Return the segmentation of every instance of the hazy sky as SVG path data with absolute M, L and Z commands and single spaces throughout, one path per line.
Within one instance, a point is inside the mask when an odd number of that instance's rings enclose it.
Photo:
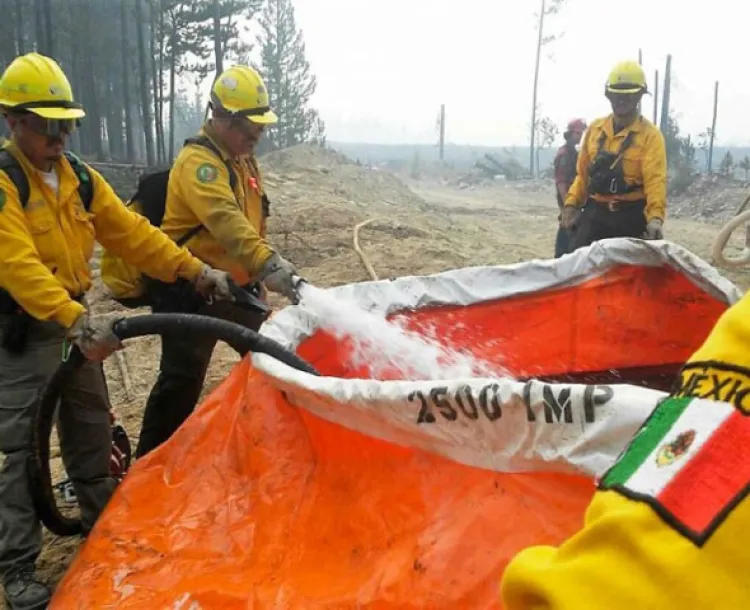
M 298 25 L 303 31 L 309 60 L 319 81 L 315 101 L 326 123 L 329 140 L 384 142 L 433 142 L 437 137 L 436 122 L 441 102 L 446 104 L 446 138 L 449 142 L 496 145 L 527 145 L 536 43 L 535 13 L 539 8 L 539 0 L 294 0 Z M 692 3 L 676 0 L 568 0 L 562 11 L 546 20 L 545 35 L 564 31 L 564 37 L 547 46 L 541 62 L 539 96 L 542 112 L 562 127 L 569 118 L 578 115 L 588 120 L 610 112 L 602 87 L 612 65 L 622 59 L 636 59 L 640 47 L 650 87 L 653 91 L 654 70 L 659 69 L 662 83 L 666 54 L 672 53 L 672 82 L 671 105 L 679 114 L 680 125 L 685 132 L 696 135 L 710 125 L 714 81 L 720 81 L 717 132 L 719 145 L 733 145 L 750 143 L 750 80 L 744 48 L 750 6 L 738 0 L 716 0 Z M 651 119 L 654 98 L 645 96 L 644 113 Z

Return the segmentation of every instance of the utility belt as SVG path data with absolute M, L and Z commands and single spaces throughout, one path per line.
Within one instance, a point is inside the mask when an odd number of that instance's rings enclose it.
M 198 313 L 206 304 L 205 299 L 197 292 L 193 283 L 183 278 L 178 278 L 175 282 L 169 283 L 144 275 L 143 280 L 153 311 L 181 313 Z M 258 299 L 261 299 L 262 289 L 260 282 L 244 284 L 240 288 Z
M 644 212 L 646 204 L 646 199 L 628 200 L 620 200 L 614 199 L 606 201 L 597 200 L 592 197 L 589 197 L 585 205 L 593 204 L 598 209 L 606 210 L 610 212 L 639 210 Z
M 2 337 L 0 341 L 0 346 L 12 354 L 19 355 L 23 353 L 27 347 L 29 335 L 33 326 L 40 322 L 19 305 L 7 290 L 0 288 L 0 315 L 5 321 L 2 331 Z M 71 296 L 74 301 L 82 303 L 85 295 Z

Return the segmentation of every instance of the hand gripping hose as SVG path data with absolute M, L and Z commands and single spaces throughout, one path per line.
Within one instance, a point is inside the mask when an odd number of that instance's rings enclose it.
M 68 359 L 61 364 L 39 396 L 32 429 L 31 454 L 28 462 L 30 489 L 35 509 L 39 518 L 47 529 L 59 536 L 75 536 L 84 533 L 80 518 L 65 517 L 59 510 L 54 495 L 49 462 L 50 454 L 50 440 L 54 413 L 64 387 L 70 377 L 84 362 L 85 358 L 78 348 L 74 347 L 70 352 Z M 148 335 L 200 335 L 224 341 L 244 357 L 249 352 L 259 352 L 267 354 L 296 369 L 317 376 L 318 372 L 305 361 L 276 342 L 236 323 L 197 314 L 168 314 L 143 315 L 120 319 L 113 325 L 113 332 L 121 340 Z

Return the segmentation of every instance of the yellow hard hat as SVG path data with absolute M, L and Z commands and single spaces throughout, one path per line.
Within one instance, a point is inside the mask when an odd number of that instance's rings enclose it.
M 615 65 L 609 75 L 606 86 L 606 92 L 611 93 L 630 93 L 647 92 L 646 76 L 641 66 L 635 61 L 622 61 Z
M 224 71 L 216 80 L 212 88 L 211 97 L 213 103 L 229 113 L 241 115 L 256 123 L 263 124 L 274 124 L 278 120 L 276 114 L 270 109 L 268 92 L 259 73 L 251 67 L 236 65 Z
M 40 54 L 33 52 L 18 57 L 12 61 L 0 78 L 0 107 L 16 110 L 26 110 L 47 119 L 79 119 L 85 116 L 82 105 L 74 101 L 71 86 L 64 72 L 55 60 Z

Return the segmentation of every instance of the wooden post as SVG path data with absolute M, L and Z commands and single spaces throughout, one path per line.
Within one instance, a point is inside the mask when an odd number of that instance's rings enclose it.
M 655 70 L 654 85 L 653 110 L 653 124 L 656 125 L 658 118 L 658 109 L 659 87 L 659 70 Z
M 445 104 L 442 103 L 440 113 L 440 129 L 439 152 L 439 158 L 441 162 L 444 160 L 444 154 L 445 132 Z
M 669 115 L 670 92 L 671 84 L 671 54 L 668 54 L 666 58 L 666 63 L 664 85 L 664 89 L 662 98 L 662 102 L 660 126 L 660 129 L 664 135 L 667 126 Z
M 707 170 L 710 175 L 712 168 L 712 158 L 716 124 L 717 117 L 718 95 L 719 82 L 717 80 L 715 83 L 714 97 L 713 114 L 712 123 L 709 146 L 708 161 L 708 166 Z

